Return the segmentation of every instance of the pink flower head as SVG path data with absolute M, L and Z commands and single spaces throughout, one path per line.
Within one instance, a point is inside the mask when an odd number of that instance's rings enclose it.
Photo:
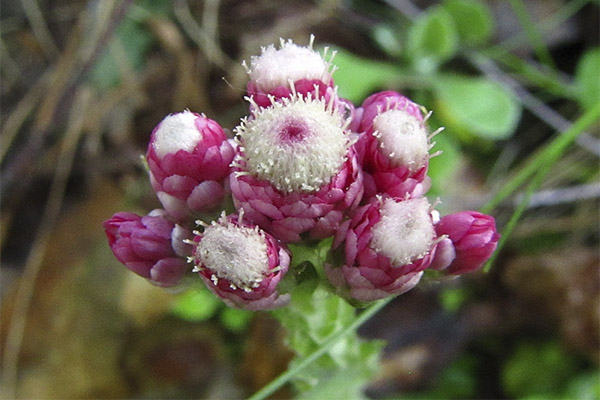
M 336 52 L 332 53 L 330 61 L 325 60 L 327 49 L 326 47 L 323 56 L 313 49 L 313 35 L 308 46 L 298 46 L 290 40 L 285 41 L 281 38 L 279 50 L 273 44 L 262 48 L 261 56 L 251 56 L 250 65 L 243 64 L 250 77 L 247 87 L 248 94 L 252 97 L 255 105 L 262 107 L 269 107 L 273 100 L 290 97 L 295 93 L 306 96 L 309 92 L 315 98 L 335 96 L 332 77 L 333 71 L 331 60 Z
M 444 270 L 451 274 L 462 274 L 479 269 L 490 258 L 497 246 L 497 243 L 500 236 L 496 230 L 494 217 L 474 211 L 464 211 L 444 216 L 439 223 L 435 225 L 436 233 L 441 236 L 446 235 L 450 239 L 454 248 L 455 258 L 447 257 L 444 264 L 449 265 Z M 442 269 L 445 266 L 441 265 L 438 269 Z
M 193 255 L 190 259 L 195 265 L 194 271 L 198 272 L 208 288 L 230 306 L 251 310 L 263 310 L 284 306 L 289 300 L 289 294 L 279 294 L 275 287 L 287 272 L 290 262 L 290 254 L 275 238 L 254 225 L 248 224 L 242 221 L 243 213 L 226 217 L 224 212 L 220 219 L 204 226 L 203 232 L 195 232 Z
M 235 206 L 244 210 L 246 218 L 285 242 L 297 242 L 305 238 L 320 239 L 333 235 L 346 213 L 351 212 L 361 199 L 363 190 L 361 170 L 352 147 L 352 138 L 347 128 L 348 121 L 332 107 L 332 102 L 295 95 L 274 103 L 269 108 L 259 108 L 251 119 L 246 119 L 236 129 L 238 145 L 238 154 L 234 160 L 234 174 L 229 178 Z
M 367 302 L 408 291 L 418 283 L 425 269 L 429 267 L 435 253 L 437 240 L 432 219 L 431 206 L 425 198 L 401 200 L 391 198 L 379 199 L 358 209 L 353 218 L 345 223 L 338 231 L 334 241 L 333 248 L 340 261 L 341 267 L 326 265 L 327 276 L 331 283 L 336 286 L 341 294 L 362 302 Z
M 230 164 L 234 156 L 234 149 L 219 124 L 199 114 L 186 111 L 168 116 L 153 130 L 146 157 L 150 171 L 151 182 L 164 208 L 177 220 L 183 220 L 194 214 L 208 212 L 222 204 L 226 191 L 226 178 L 230 172 Z
M 437 133 L 429 134 L 425 124 L 427 117 L 423 117 L 420 106 L 396 92 L 390 91 L 384 91 L 368 97 L 362 104 L 362 117 L 359 130 L 363 132 L 357 146 L 365 174 L 365 199 L 369 200 L 376 194 L 386 194 L 392 197 L 419 197 L 425 194 L 430 185 L 429 179 L 426 174 L 430 157 L 429 152 L 432 146 L 430 142 L 431 137 Z
M 167 214 L 164 210 L 155 210 L 143 217 L 136 214 L 127 212 L 119 212 L 103 223 L 110 247 L 117 259 L 124 264 L 127 268 L 158 286 L 165 287 L 172 287 L 178 285 L 189 269 L 184 257 L 185 253 L 191 251 L 191 247 L 184 244 L 183 240 L 191 234 L 168 219 Z

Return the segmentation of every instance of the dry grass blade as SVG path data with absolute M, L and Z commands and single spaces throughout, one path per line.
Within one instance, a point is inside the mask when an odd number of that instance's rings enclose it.
M 46 247 L 60 214 L 67 182 L 75 155 L 77 145 L 82 135 L 86 109 L 91 105 L 92 97 L 89 88 L 82 87 L 77 93 L 74 106 L 71 113 L 67 131 L 62 140 L 58 164 L 55 171 L 50 192 L 41 223 L 26 261 L 24 271 L 20 280 L 8 332 L 2 364 L 3 370 L 2 384 L 9 398 L 16 398 L 19 356 L 27 319 L 28 311 L 35 286 L 36 279 L 44 258 Z

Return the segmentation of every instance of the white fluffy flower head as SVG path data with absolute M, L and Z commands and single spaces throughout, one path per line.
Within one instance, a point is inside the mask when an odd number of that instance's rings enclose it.
M 312 36 L 308 46 L 299 46 L 295 44 L 290 40 L 280 40 L 280 48 L 278 49 L 272 44 L 266 47 L 263 47 L 260 56 L 252 56 L 250 62 L 250 66 L 243 64 L 247 71 L 251 80 L 256 84 L 258 88 L 267 92 L 281 86 L 289 86 L 289 81 L 293 82 L 302 79 L 317 79 L 329 84 L 333 72 L 331 60 L 327 61 L 324 58 L 327 52 L 327 48 L 325 48 L 323 56 L 313 49 L 313 45 L 314 37 Z
M 277 189 L 285 193 L 296 192 L 312 192 L 329 183 L 331 179 L 340 169 L 346 159 L 350 141 L 346 130 L 348 123 L 333 107 L 331 102 L 327 103 L 321 99 L 312 99 L 310 95 L 306 97 L 295 95 L 290 98 L 279 101 L 266 108 L 255 107 L 257 110 L 253 118 L 244 120 L 236 129 L 236 137 L 239 142 L 241 153 L 233 164 L 245 170 L 237 174 L 250 174 L 262 180 L 267 180 Z
M 156 130 L 153 143 L 154 149 L 158 157 L 162 158 L 167 154 L 176 152 L 180 150 L 184 150 L 191 153 L 199 142 L 202 140 L 202 135 L 194 123 L 198 116 L 187 110 L 183 112 L 169 115 L 165 117 Z
M 429 156 L 430 143 L 427 130 L 423 122 L 419 120 L 405 110 L 401 109 L 391 109 L 380 113 L 373 120 L 374 135 L 379 142 L 381 150 L 387 155 L 395 166 L 404 165 L 415 171 L 424 166 Z
M 194 232 L 201 235 L 201 240 L 194 245 L 196 246 L 192 260 L 196 266 L 196 271 L 206 268 L 212 272 L 211 280 L 216 284 L 220 278 L 228 281 L 233 289 L 240 288 L 248 292 L 257 287 L 269 272 L 269 260 L 267 254 L 267 244 L 263 233 L 257 227 L 251 228 L 231 222 L 223 214 L 219 221 L 207 225 L 202 233 Z
M 435 232 L 432 221 L 430 203 L 424 198 L 410 199 L 399 201 L 389 198 L 383 200 L 380 211 L 381 219 L 373 227 L 373 236 L 370 247 L 389 258 L 393 266 L 403 266 L 423 257 L 428 253 L 434 242 Z

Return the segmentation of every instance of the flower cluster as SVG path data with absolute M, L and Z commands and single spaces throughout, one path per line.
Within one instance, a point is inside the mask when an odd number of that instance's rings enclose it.
M 334 291 L 354 302 L 367 302 L 413 289 L 427 268 L 458 275 L 479 269 L 495 250 L 498 238 L 493 217 L 470 211 L 440 217 L 425 196 L 431 183 L 427 173 L 433 136 L 440 130 L 430 132 L 426 124 L 430 113 L 398 92 L 386 91 L 371 95 L 358 107 L 338 95 L 333 79 L 333 54 L 328 58 L 313 49 L 312 40 L 308 47 L 281 40 L 280 48 L 270 45 L 244 65 L 250 78 L 247 86 L 249 110 L 229 139 L 219 124 L 203 115 L 187 111 L 167 116 L 152 132 L 146 156 L 151 183 L 163 208 L 142 217 L 129 213 L 118 213 L 103 224 L 113 253 L 127 268 L 162 287 L 180 286 L 191 277 L 199 277 L 209 289 L 229 305 L 252 310 L 268 309 L 285 305 L 291 296 L 277 287 L 293 264 L 289 243 L 311 243 L 333 237 L 330 255 L 322 268 Z M 213 221 L 209 218 L 225 208 L 232 208 Z

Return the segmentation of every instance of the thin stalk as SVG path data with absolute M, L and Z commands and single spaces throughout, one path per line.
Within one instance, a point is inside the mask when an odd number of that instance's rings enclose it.
M 357 329 L 392 300 L 395 297 L 390 297 L 373 304 L 359 315 L 356 318 L 352 323 L 345 328 L 331 335 L 319 348 L 296 364 L 291 368 L 281 374 L 264 387 L 251 396 L 248 400 L 261 400 L 266 398 L 275 392 L 292 379 L 295 375 L 322 356 L 338 342 L 341 338 Z
M 558 135 L 548 144 L 535 155 L 527 164 L 520 168 L 518 173 L 509 180 L 481 210 L 484 213 L 489 213 L 501 203 L 505 199 L 511 195 L 528 180 L 539 170 L 541 165 L 545 165 L 548 159 L 552 163 L 556 162 L 564 152 L 577 138 L 581 134 L 593 124 L 597 122 L 600 117 L 600 103 L 597 103 L 594 107 L 585 112 L 568 130 Z
M 511 5 L 531 44 L 537 57 L 543 63 L 553 71 L 556 71 L 556 66 L 548 49 L 545 44 L 541 34 L 528 11 L 524 3 L 520 0 L 510 0 Z

